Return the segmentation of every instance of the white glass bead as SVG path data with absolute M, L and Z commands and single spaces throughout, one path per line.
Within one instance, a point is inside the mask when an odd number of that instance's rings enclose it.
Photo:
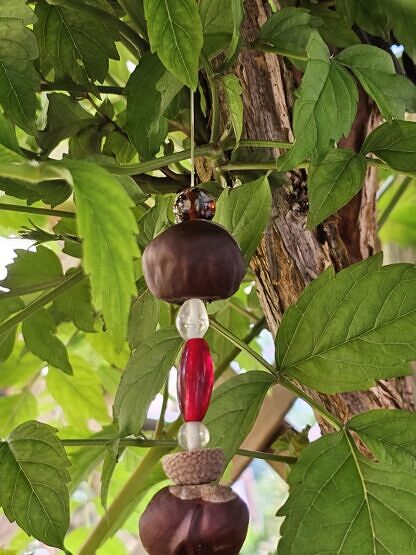
M 180 446 L 184 449 L 188 450 L 199 449 L 205 447 L 209 443 L 210 437 L 209 431 L 207 427 L 202 423 L 197 421 L 190 421 L 184 423 L 180 428 L 178 434 L 178 442 Z
M 179 310 L 176 319 L 176 326 L 182 338 L 186 340 L 194 338 L 203 338 L 209 327 L 209 318 L 203 301 L 199 299 L 190 299 L 185 301 Z

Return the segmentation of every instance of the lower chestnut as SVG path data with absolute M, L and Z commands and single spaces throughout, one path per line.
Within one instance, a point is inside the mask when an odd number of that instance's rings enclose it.
M 238 555 L 246 537 L 249 518 L 247 506 L 231 488 L 224 486 L 210 485 L 200 486 L 169 486 L 162 489 L 154 496 L 141 518 L 139 524 L 139 533 L 144 547 L 149 555 Z

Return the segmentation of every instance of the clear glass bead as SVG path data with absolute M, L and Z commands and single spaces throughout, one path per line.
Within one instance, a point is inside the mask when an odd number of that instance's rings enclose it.
M 203 301 L 199 299 L 190 299 L 185 301 L 178 312 L 176 319 L 176 326 L 181 336 L 185 341 L 193 338 L 203 338 L 209 327 L 209 318 Z
M 178 442 L 180 446 L 184 449 L 188 450 L 199 449 L 207 446 L 209 442 L 210 438 L 209 430 L 203 423 L 195 421 L 190 421 L 183 424 L 179 430 L 178 435 Z

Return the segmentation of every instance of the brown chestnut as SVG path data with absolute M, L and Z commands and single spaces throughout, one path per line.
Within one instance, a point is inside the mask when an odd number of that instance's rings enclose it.
M 139 521 L 139 533 L 144 547 L 149 555 L 238 555 L 246 537 L 249 518 L 247 506 L 235 492 L 227 486 L 209 485 L 201 486 L 168 486 L 159 491 L 152 499 Z
M 197 219 L 176 224 L 159 235 L 148 244 L 143 253 L 142 266 L 145 279 L 150 290 L 155 296 L 168 302 L 180 304 L 189 298 L 197 298 L 208 301 L 228 298 L 236 292 L 245 274 L 245 263 L 241 251 L 236 242 L 226 229 L 209 221 Z

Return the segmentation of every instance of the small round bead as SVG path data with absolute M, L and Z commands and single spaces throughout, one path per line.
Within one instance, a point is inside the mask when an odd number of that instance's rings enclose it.
M 178 435 L 178 443 L 182 448 L 187 450 L 200 449 L 204 447 L 209 443 L 210 437 L 209 430 L 203 423 L 195 421 L 190 421 L 183 424 L 179 430 Z
M 203 338 L 209 327 L 209 318 L 203 301 L 199 299 L 189 299 L 183 303 L 176 317 L 176 326 L 180 335 L 185 341 L 193 338 Z
M 215 214 L 216 204 L 215 198 L 206 190 L 195 187 L 189 187 L 178 193 L 173 208 L 177 223 L 197 219 L 212 220 Z

